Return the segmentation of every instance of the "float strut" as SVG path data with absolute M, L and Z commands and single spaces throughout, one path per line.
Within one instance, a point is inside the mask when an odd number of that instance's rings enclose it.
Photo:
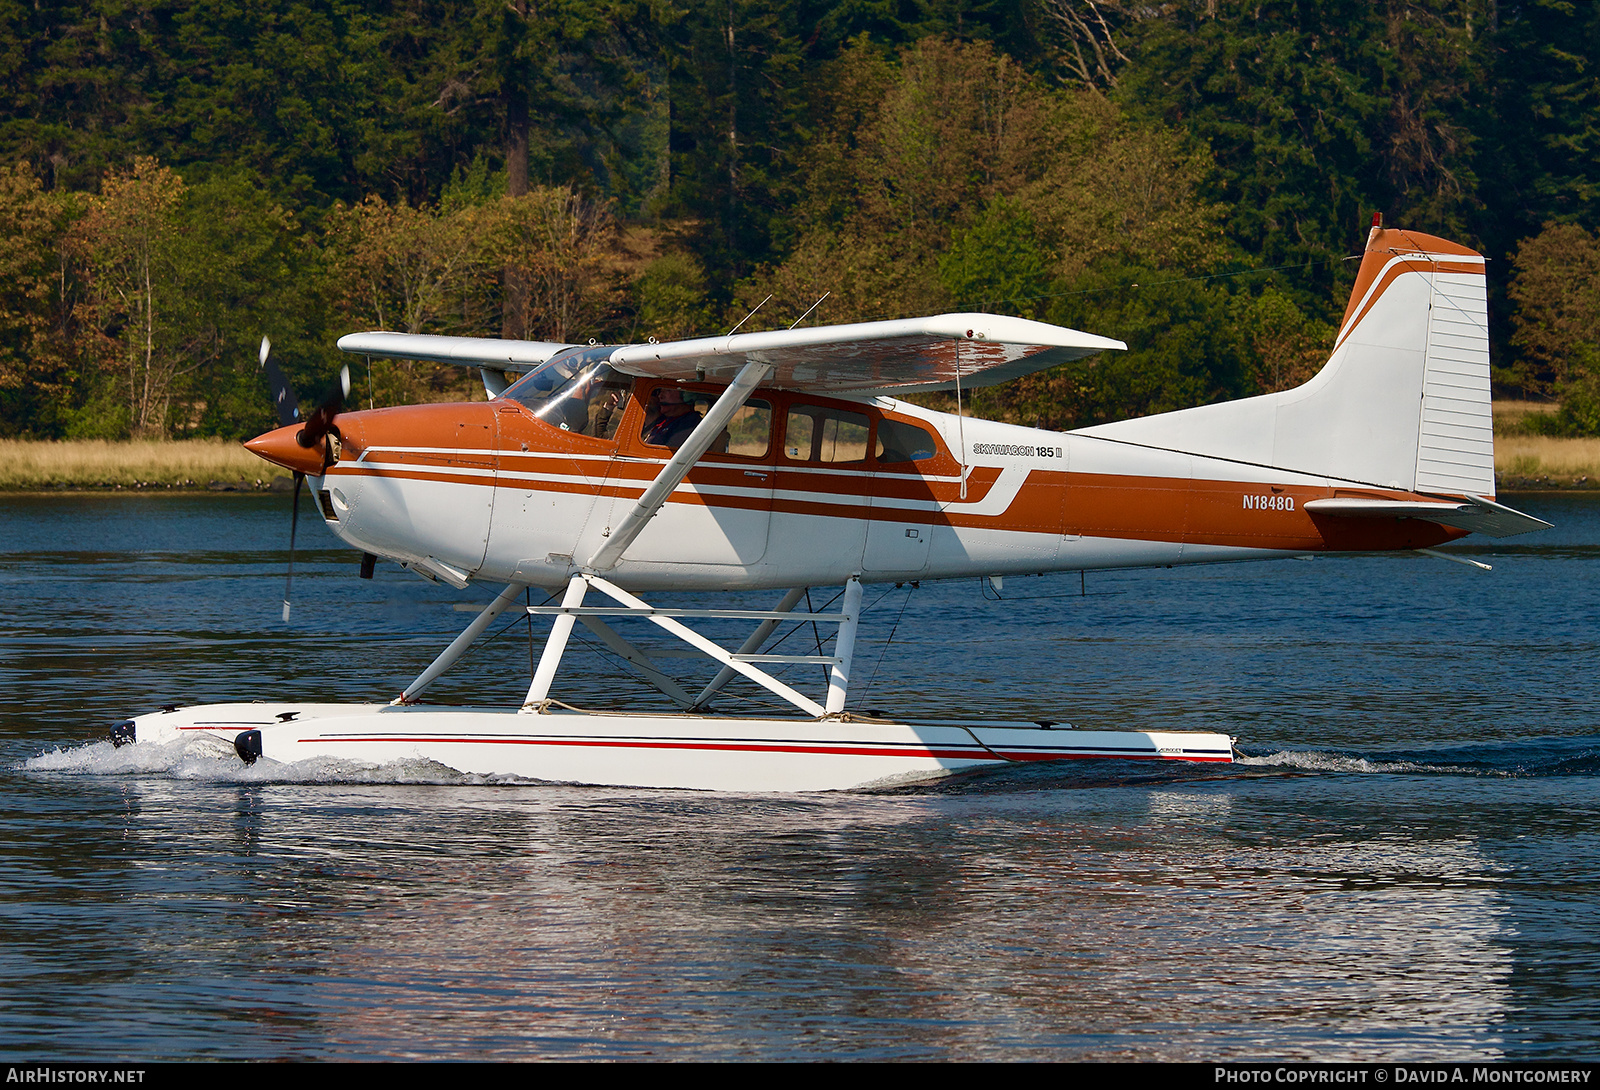
M 413 702 L 416 696 L 456 662 L 496 617 L 524 592 L 528 584 L 511 583 L 503 590 L 436 659 L 432 664 L 409 685 L 391 704 L 400 705 Z
M 859 618 L 863 591 L 858 575 L 852 575 L 845 585 L 841 612 L 843 616 L 836 641 L 834 654 L 837 661 L 831 668 L 829 686 L 824 711 L 830 715 L 842 713 L 844 709 Z
M 552 628 L 534 675 L 523 710 L 531 711 L 546 701 L 576 619 L 572 613 L 561 613 L 556 615 Z M 589 584 L 582 573 L 573 575 L 567 586 L 561 606 L 570 608 L 581 606 Z

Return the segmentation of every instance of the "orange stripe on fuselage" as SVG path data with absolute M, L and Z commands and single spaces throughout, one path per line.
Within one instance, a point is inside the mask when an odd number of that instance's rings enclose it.
M 756 510 L 821 517 L 1077 536 L 1303 552 L 1393 550 L 1428 547 L 1466 535 L 1464 531 L 1421 520 L 1314 515 L 1304 510 L 1307 501 L 1341 494 L 1390 499 L 1429 499 L 1398 490 L 1296 485 L 1032 470 L 1005 512 L 990 516 L 963 512 L 958 483 L 911 477 L 856 475 L 827 476 L 778 471 L 774 497 L 683 491 L 670 496 L 669 502 L 688 506 Z M 451 473 L 448 465 L 427 466 L 412 458 L 403 465 L 341 462 L 328 476 L 372 476 L 460 485 L 637 499 L 655 466 L 639 463 L 646 472 L 631 480 L 594 484 L 572 471 L 566 481 L 510 481 Z M 751 487 L 763 494 L 768 484 L 745 476 L 745 466 L 698 466 L 686 483 L 706 487 Z M 975 468 L 965 505 L 977 505 L 1002 475 L 998 467 Z M 868 498 L 928 500 L 926 508 L 872 506 Z M 828 502 L 827 495 L 860 497 L 857 503 Z M 784 492 L 811 493 L 802 498 Z

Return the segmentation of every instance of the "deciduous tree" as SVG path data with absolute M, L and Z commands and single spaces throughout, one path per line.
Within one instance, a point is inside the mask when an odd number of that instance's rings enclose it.
M 86 215 L 75 225 L 75 247 L 87 270 L 89 291 L 84 307 L 89 319 L 91 351 L 109 372 L 119 374 L 126 400 L 128 432 L 135 438 L 162 438 L 167 433 L 167 416 L 174 380 L 192 364 L 177 353 L 172 334 L 173 318 L 182 298 L 176 289 L 178 248 L 177 211 L 186 189 L 180 176 L 149 157 L 138 157 L 130 170 L 109 172 L 102 181 L 101 192 L 88 198 Z
M 77 283 L 68 266 L 64 243 L 76 203 L 68 194 L 44 192 L 31 168 L 21 163 L 0 169 L 0 407 L 0 434 L 51 433 L 59 424 L 60 408 L 71 400 L 72 327 L 70 310 Z
M 521 196 L 508 196 L 491 210 L 492 224 L 484 234 L 495 259 L 515 274 L 515 281 L 526 286 L 529 298 L 521 316 L 525 324 L 507 334 L 514 337 L 569 342 L 599 334 L 620 301 L 622 271 L 617 226 L 608 206 L 563 187 L 538 187 Z
M 1517 307 L 1512 343 L 1522 351 L 1517 370 L 1525 391 L 1557 394 L 1562 400 L 1562 423 L 1569 429 L 1591 434 L 1600 433 L 1600 329 L 1595 325 L 1600 314 L 1600 236 L 1573 224 L 1549 224 L 1539 235 L 1524 242 L 1516 254 L 1510 295 Z

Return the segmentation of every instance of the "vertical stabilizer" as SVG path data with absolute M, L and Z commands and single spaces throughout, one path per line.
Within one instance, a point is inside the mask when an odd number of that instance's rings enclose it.
M 1353 292 L 1328 363 L 1312 380 L 1293 390 L 1086 429 L 1083 434 L 1408 490 L 1493 497 L 1494 483 L 1484 258 L 1464 247 L 1426 234 L 1375 227 L 1371 232 Z

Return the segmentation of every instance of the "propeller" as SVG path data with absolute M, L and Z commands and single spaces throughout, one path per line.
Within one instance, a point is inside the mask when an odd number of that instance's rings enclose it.
M 349 394 L 351 386 L 348 366 L 340 368 L 338 381 L 329 392 L 322 403 L 310 416 L 296 438 L 297 444 L 307 449 L 312 449 L 322 442 L 332 429 L 334 419 L 342 410 L 345 397 Z
M 277 414 L 280 428 L 290 426 L 300 419 L 298 400 L 289 381 L 275 361 L 271 357 L 271 343 L 269 337 L 263 336 L 259 351 L 260 364 L 266 376 Z M 293 475 L 294 487 L 288 567 L 282 613 L 284 624 L 290 620 L 292 580 L 300 495 L 304 479 L 304 473 L 295 471 Z
M 308 450 L 323 446 L 325 460 L 337 458 L 336 450 L 329 447 L 327 440 L 350 389 L 348 366 L 340 369 L 339 379 L 318 407 L 295 435 L 297 445 Z M 276 409 L 280 427 L 291 426 L 301 419 L 296 395 L 286 376 L 271 357 L 270 338 L 263 336 L 259 353 L 260 364 L 266 376 Z M 298 524 L 299 501 L 306 474 L 296 469 L 293 473 L 294 486 L 288 566 L 282 615 L 285 624 L 290 620 L 293 570 Z

